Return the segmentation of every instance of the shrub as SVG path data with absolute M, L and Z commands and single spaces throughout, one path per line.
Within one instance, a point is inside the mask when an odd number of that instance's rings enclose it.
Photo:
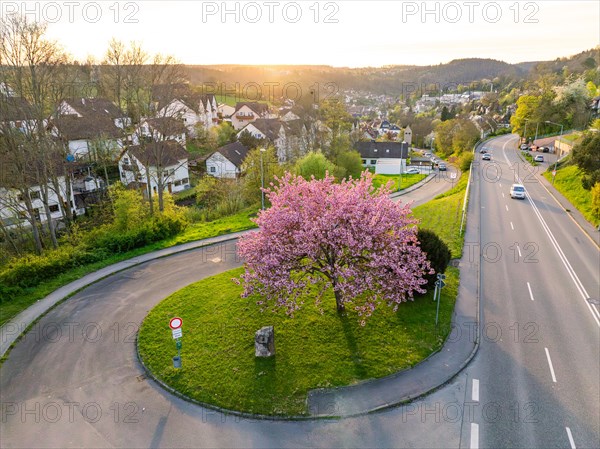
M 461 171 L 465 172 L 469 170 L 474 157 L 473 153 L 469 152 L 464 152 L 460 157 L 458 161 L 458 164 Z
M 436 273 L 427 275 L 424 278 L 429 282 L 423 287 L 429 289 L 434 287 L 437 273 L 444 273 L 451 259 L 451 253 L 447 244 L 433 231 L 426 229 L 419 229 L 417 235 L 421 248 L 426 254 L 427 258 L 435 272 Z
M 597 182 L 594 186 L 591 191 L 592 197 L 592 211 L 597 221 L 600 221 L 600 182 Z

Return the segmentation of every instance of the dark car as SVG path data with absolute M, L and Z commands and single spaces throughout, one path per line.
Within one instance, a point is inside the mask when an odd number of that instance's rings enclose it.
M 549 153 L 550 150 L 549 147 L 542 147 L 541 150 L 544 153 Z
M 481 154 L 483 154 L 487 153 L 487 150 L 485 148 L 481 148 L 480 151 Z

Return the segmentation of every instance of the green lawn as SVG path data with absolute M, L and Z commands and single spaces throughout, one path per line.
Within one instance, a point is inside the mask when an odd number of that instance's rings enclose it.
M 239 296 L 243 288 L 230 281 L 242 273 L 242 269 L 226 272 L 191 285 L 170 296 L 153 309 L 142 324 L 139 335 L 139 349 L 145 364 L 161 380 L 186 395 L 199 401 L 234 410 L 270 415 L 306 415 L 306 393 L 314 388 L 347 385 L 366 379 L 381 377 L 412 366 L 440 348 L 450 329 L 450 324 L 458 287 L 458 270 L 449 267 L 440 305 L 440 327 L 434 326 L 436 305 L 432 300 L 432 293 L 400 305 L 396 313 L 385 306 L 368 319 L 365 327 L 359 326 L 356 312 L 349 310 L 341 317 L 335 310 L 335 301 L 331 292 L 323 298 L 323 315 L 317 310 L 307 297 L 305 306 L 291 318 L 283 313 L 261 312 L 253 298 L 243 299 Z M 265 325 L 275 325 L 276 355 L 269 359 L 256 359 L 254 355 L 254 332 Z M 169 319 L 179 315 L 183 320 L 182 370 L 173 368 L 171 359 L 177 353 L 168 325 Z
M 594 215 L 592 208 L 592 196 L 591 191 L 585 190 L 581 183 L 582 174 L 576 165 L 567 165 L 558 168 L 556 178 L 553 186 L 580 211 L 586 219 L 596 226 L 600 223 L 600 217 Z M 552 173 L 547 171 L 542 174 L 546 179 L 552 182 Z
M 385 185 L 391 180 L 394 184 L 392 190 L 394 192 L 399 190 L 399 183 L 400 179 L 399 175 L 389 175 L 377 174 L 373 176 L 373 184 L 375 188 L 379 188 L 381 185 Z M 406 174 L 402 176 L 402 184 L 401 189 L 405 189 L 421 181 L 428 176 L 424 174 L 412 174 L 406 175 Z
M 53 291 L 90 273 L 112 264 L 146 253 L 180 244 L 240 231 L 253 228 L 255 224 L 249 219 L 257 212 L 253 209 L 247 209 L 237 214 L 208 222 L 196 223 L 188 226 L 183 233 L 171 238 L 137 249 L 124 253 L 116 254 L 104 260 L 69 270 L 57 277 L 31 288 L 26 289 L 10 302 L 0 302 L 0 326 L 38 300 L 43 298 Z
M 439 195 L 433 200 L 414 208 L 413 211 L 415 217 L 421 220 L 419 227 L 429 229 L 437 233 L 449 247 L 453 258 L 460 258 L 462 254 L 462 249 L 464 237 L 459 235 L 462 210 L 466 188 L 468 181 L 468 173 L 464 173 L 456 184 L 454 188 L 443 194 Z

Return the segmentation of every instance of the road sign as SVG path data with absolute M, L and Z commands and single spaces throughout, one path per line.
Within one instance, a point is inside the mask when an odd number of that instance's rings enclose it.
M 457 174 L 453 172 L 454 173 L 450 173 L 450 178 L 452 179 L 456 179 L 457 175 Z
M 557 171 L 555 170 L 553 170 L 552 173 L 553 176 L 555 177 L 557 173 Z
M 436 281 L 436 285 L 440 288 L 443 288 L 446 284 L 443 280 L 439 279 L 441 280 Z
M 182 344 L 181 340 L 177 340 L 176 343 L 176 349 L 179 350 L 182 348 Z
M 182 337 L 182 329 L 180 328 L 176 329 L 173 329 L 172 331 L 172 335 L 173 339 L 178 339 Z
M 169 323 L 170 328 L 174 330 L 177 329 L 181 328 L 182 324 L 182 319 L 178 317 L 174 317 L 176 318 L 172 318 Z
M 442 273 L 438 273 L 437 275 L 437 279 L 439 280 L 446 279 L 446 275 Z

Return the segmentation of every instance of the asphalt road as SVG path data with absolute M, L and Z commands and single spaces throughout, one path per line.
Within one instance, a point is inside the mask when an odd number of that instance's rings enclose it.
M 475 172 L 475 184 L 480 194 L 482 266 L 481 273 L 482 338 L 479 352 L 467 371 L 467 398 L 476 404 L 473 415 L 464 417 L 461 447 L 600 448 L 600 304 L 593 306 L 586 299 L 599 298 L 600 254 L 597 248 L 556 203 L 515 152 L 516 137 L 504 136 L 485 145 L 492 154 L 492 162 L 481 161 Z M 526 186 L 527 200 L 511 200 L 509 194 L 511 184 L 520 180 Z
M 483 321 L 480 350 L 471 365 L 451 383 L 420 401 L 363 417 L 318 421 L 254 421 L 225 415 L 190 404 L 165 392 L 153 382 L 145 379 L 135 356 L 135 337 L 141 321 L 154 305 L 171 293 L 195 281 L 240 265 L 233 243 L 221 244 L 142 264 L 95 283 L 47 313 L 14 348 L 0 370 L 0 447 L 37 447 L 236 447 L 240 448 L 313 447 L 417 448 L 532 447 L 600 448 L 600 319 L 586 297 L 600 298 L 598 276 L 600 265 L 598 249 L 528 173 L 518 161 L 510 135 L 489 142 L 494 160 L 475 168 L 471 203 L 481 211 L 481 242 L 467 242 L 466 253 L 478 259 L 482 248 L 481 303 Z M 509 200 L 508 191 L 516 173 L 524 179 L 530 200 Z

